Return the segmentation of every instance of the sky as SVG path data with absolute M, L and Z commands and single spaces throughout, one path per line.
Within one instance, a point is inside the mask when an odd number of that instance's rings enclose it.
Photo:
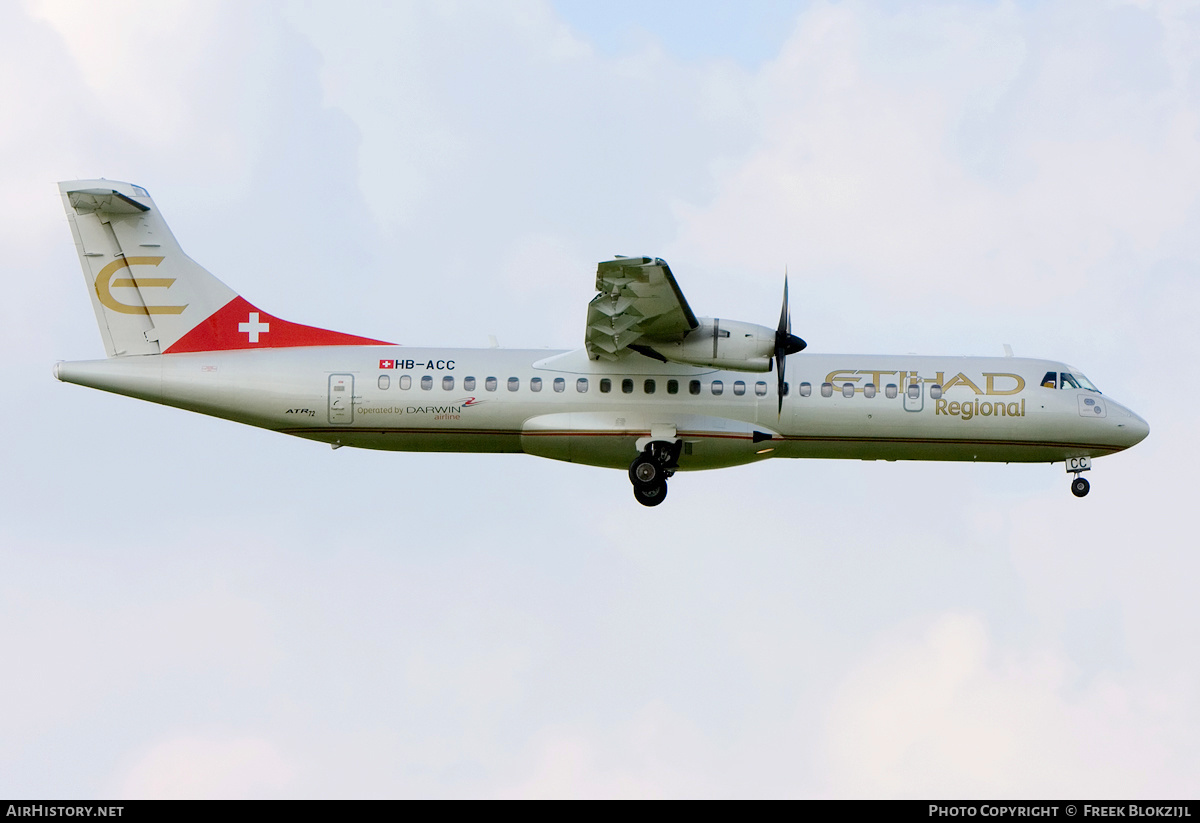
M 0 213 L 3 394 L 0 423 L 0 796 L 70 798 L 213 797 L 636 797 L 1193 798 L 1200 794 L 1200 630 L 1192 465 L 1200 292 L 1200 7 L 1178 2 L 751 3 L 515 2 L 23 2 L 0 4 Z M 420 346 L 580 347 L 596 262 L 620 253 L 666 258 L 697 313 L 773 325 L 786 269 L 795 331 L 817 352 L 1021 355 L 1065 360 L 1151 424 L 1147 441 L 1094 464 L 1088 498 L 1073 498 L 1062 466 L 783 460 L 676 477 L 663 507 L 638 507 L 623 473 L 513 455 L 423 455 L 338 449 L 53 381 L 52 363 L 104 355 L 55 183 L 98 176 L 147 187 L 187 253 L 259 307 L 292 321 Z

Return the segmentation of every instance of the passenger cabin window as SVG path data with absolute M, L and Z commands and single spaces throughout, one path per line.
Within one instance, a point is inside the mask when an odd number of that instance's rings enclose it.
M 469 391 L 474 391 L 476 387 L 476 380 L 473 376 L 469 376 L 464 378 L 463 385 L 464 390 Z
M 873 383 L 867 383 L 864 387 L 864 397 L 868 398 L 872 398 L 877 394 L 876 387 Z
M 553 384 L 553 390 L 556 392 L 561 393 L 565 391 L 565 379 L 560 377 L 554 379 Z
M 1057 372 L 1051 371 L 1045 374 L 1041 383 L 1042 387 L 1053 389 L 1057 388 Z
M 740 380 L 734 382 L 733 387 L 733 394 L 736 396 L 741 396 L 745 394 L 746 390 L 746 386 L 745 382 Z
M 848 382 L 843 384 L 842 389 L 842 393 L 843 397 L 848 398 L 853 398 L 855 391 L 855 387 L 853 383 Z
M 607 378 L 602 378 L 599 382 L 599 391 L 602 393 L 610 393 L 612 386 L 611 380 Z
M 936 384 L 932 384 L 929 389 L 930 398 L 936 400 L 941 398 L 943 394 L 943 389 L 941 385 Z
M 782 385 L 782 396 L 788 396 L 790 393 L 790 383 L 784 382 Z
M 766 396 L 768 390 L 767 387 L 767 383 L 764 381 L 759 381 L 755 383 L 755 393 L 758 397 Z
M 810 397 L 812 392 L 812 388 L 811 383 L 807 382 L 802 382 L 799 387 L 799 392 L 801 397 Z
M 489 392 L 495 392 L 498 387 L 498 380 L 495 376 L 490 376 L 485 379 L 485 390 Z
M 380 375 L 378 379 L 378 385 L 379 389 L 383 390 L 387 390 L 390 386 L 390 375 Z
M 515 377 L 510 377 L 507 381 L 507 387 L 508 391 L 512 392 L 516 392 L 519 388 L 520 382 L 519 378 Z
M 446 375 L 442 379 L 442 386 L 443 390 L 449 391 L 454 389 L 455 377 Z
M 679 384 L 678 380 L 670 379 L 667 383 L 667 393 L 671 395 L 677 394 L 679 390 Z
M 915 400 L 920 399 L 920 384 L 914 382 L 909 384 L 907 391 L 907 394 L 910 399 Z
M 689 393 L 692 395 L 699 395 L 701 390 L 701 382 L 698 380 L 691 380 L 689 383 Z
M 821 386 L 821 396 L 827 398 L 832 397 L 833 388 L 832 384 L 828 382 L 824 382 Z
M 433 379 L 431 375 L 426 375 L 421 378 L 420 385 L 421 389 L 427 391 L 432 389 Z
M 643 386 L 643 390 L 645 394 L 654 394 L 656 390 L 656 384 L 655 380 L 651 379 L 645 379 Z
M 578 393 L 586 393 L 588 390 L 588 378 L 578 378 L 576 382 L 576 388 Z
M 898 395 L 898 388 L 896 384 L 887 384 L 885 387 L 885 396 L 890 399 L 895 399 Z
M 400 377 L 399 384 L 399 388 L 402 390 L 409 390 L 411 387 L 411 377 L 408 375 L 404 375 Z
M 720 396 L 723 392 L 724 389 L 723 382 L 719 380 L 714 380 L 711 384 L 711 391 L 714 396 Z
M 631 394 L 634 389 L 634 380 L 626 378 L 622 380 L 622 392 L 625 394 Z
M 533 392 L 540 392 L 542 389 L 542 378 L 538 377 L 533 377 L 530 381 L 530 390 Z

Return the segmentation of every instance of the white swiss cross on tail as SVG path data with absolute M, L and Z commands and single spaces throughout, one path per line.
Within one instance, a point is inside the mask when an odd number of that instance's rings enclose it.
M 259 312 L 250 312 L 247 321 L 239 323 L 238 330 L 240 332 L 248 333 L 249 342 L 254 343 L 258 343 L 260 333 L 267 333 L 270 329 L 270 324 L 265 322 L 259 323 Z

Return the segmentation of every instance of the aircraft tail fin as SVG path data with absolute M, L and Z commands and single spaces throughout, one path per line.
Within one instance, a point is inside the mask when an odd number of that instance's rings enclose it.
M 184 254 L 146 190 L 133 184 L 104 180 L 60 182 L 59 187 L 108 357 L 235 349 L 310 346 L 384 344 L 380 341 L 292 323 L 272 316 L 255 307 Z

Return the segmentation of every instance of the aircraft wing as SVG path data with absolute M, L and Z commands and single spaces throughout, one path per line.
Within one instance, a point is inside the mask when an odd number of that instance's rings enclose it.
M 641 345 L 679 341 L 700 325 L 665 262 L 658 258 L 635 257 L 599 262 L 596 277 L 597 294 L 588 305 L 585 345 L 590 358 L 614 362 L 629 350 L 640 351 Z

